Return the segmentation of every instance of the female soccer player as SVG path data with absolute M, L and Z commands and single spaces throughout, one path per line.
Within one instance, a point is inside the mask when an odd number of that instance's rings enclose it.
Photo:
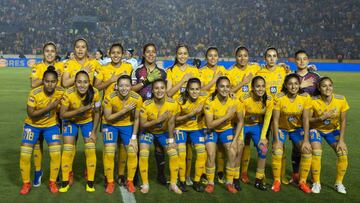
M 313 114 L 310 118 L 311 128 L 314 128 L 310 132 L 310 138 L 312 141 L 313 152 L 312 167 L 313 184 L 312 188 L 312 192 L 316 193 L 320 193 L 321 188 L 320 179 L 322 149 L 321 145 L 322 137 L 326 140 L 329 145 L 333 148 L 338 157 L 336 166 L 337 172 L 335 184 L 335 188 L 339 193 L 346 194 L 346 190 L 342 182 L 347 169 L 348 161 L 347 157 L 348 151 L 345 142 L 346 114 L 349 109 L 349 106 L 345 97 L 341 95 L 333 94 L 333 81 L 328 77 L 322 77 L 319 82 L 318 88 L 320 95 L 313 97 L 312 104 L 312 110 Z
M 149 189 L 148 172 L 148 163 L 150 146 L 154 141 L 158 141 L 160 144 L 166 151 L 169 157 L 170 179 L 170 185 L 169 189 L 178 194 L 182 194 L 182 191 L 177 187 L 178 165 L 178 157 L 176 145 L 174 137 L 175 117 L 178 106 L 174 100 L 166 96 L 166 86 L 165 81 L 161 79 L 156 79 L 152 85 L 152 90 L 153 98 L 144 102 L 140 114 L 140 125 L 142 129 L 144 129 L 140 137 L 140 150 L 139 167 L 143 185 L 141 191 L 143 193 L 148 193 Z
M 175 61 L 172 67 L 168 68 L 166 72 L 167 74 L 167 95 L 172 98 L 176 100 L 179 98 L 180 94 L 181 93 L 185 91 L 187 81 L 191 78 L 200 78 L 199 70 L 196 68 L 191 66 L 186 63 L 188 59 L 189 55 L 189 50 L 187 46 L 188 45 L 180 44 L 176 47 L 176 52 Z
M 89 75 L 86 71 L 82 70 L 75 74 L 75 85 L 67 90 L 61 102 L 60 115 L 61 119 L 63 119 L 63 126 L 64 146 L 61 165 L 62 169 L 62 188 L 59 189 L 60 192 L 67 192 L 70 188 L 72 181 L 69 177 L 70 173 L 72 173 L 72 167 L 75 154 L 75 137 L 78 135 L 79 127 L 84 139 L 85 149 L 87 177 L 86 192 L 95 192 L 94 184 L 94 180 L 96 165 L 96 149 L 95 145 L 97 137 L 96 132 L 100 118 L 100 109 L 101 105 L 100 96 L 98 90 L 92 87 Z
M 140 94 L 144 101 L 151 98 L 152 93 L 152 83 L 156 80 L 161 78 L 166 81 L 166 72 L 162 69 L 157 66 L 156 63 L 157 50 L 155 44 L 152 43 L 144 44 L 143 51 L 142 61 L 140 65 L 133 74 L 133 80 L 135 84 L 132 88 L 132 90 Z M 155 148 L 155 157 L 157 168 L 157 179 L 160 184 L 167 185 L 167 180 L 165 174 L 165 153 L 162 147 L 158 142 L 154 142 Z
M 245 47 L 241 46 L 235 49 L 235 55 L 236 63 L 228 72 L 229 78 L 231 82 L 232 89 L 231 90 L 237 98 L 241 98 L 244 95 L 250 92 L 251 81 L 255 74 L 262 68 L 256 63 L 249 63 L 249 50 Z M 241 179 L 245 184 L 249 183 L 249 179 L 247 173 L 250 157 L 250 142 L 251 140 L 249 135 L 245 140 L 245 144 L 242 156 L 241 165 Z M 239 178 L 238 172 L 234 178 L 236 183 Z M 237 184 L 234 185 L 237 186 Z
M 58 80 L 57 86 L 61 88 L 61 77 L 63 73 L 64 65 L 62 62 L 57 62 L 56 60 L 57 52 L 57 48 L 54 42 L 46 42 L 43 47 L 43 61 L 37 64 L 32 68 L 32 72 L 30 77 L 31 79 L 31 88 L 35 88 L 39 86 L 43 85 L 43 77 L 44 73 L 50 65 L 54 66 L 56 71 L 58 75 Z M 41 178 L 43 173 L 41 169 L 43 142 L 43 136 L 44 135 L 40 134 L 38 142 L 34 145 L 34 157 L 35 173 L 33 183 L 33 187 L 39 187 L 41 184 Z
M 208 184 L 204 191 L 211 194 L 214 190 L 215 161 L 216 147 L 216 143 L 219 142 L 224 145 L 227 156 L 226 171 L 226 185 L 228 192 L 235 193 L 238 191 L 234 188 L 233 179 L 235 172 L 235 163 L 237 155 L 241 156 L 243 144 L 242 138 L 239 139 L 240 133 L 243 126 L 243 108 L 239 100 L 230 97 L 230 81 L 225 75 L 218 78 L 216 85 L 216 90 L 207 100 L 204 107 L 206 125 L 209 131 L 206 136 L 206 146 L 207 154 L 206 171 L 208 180 Z M 233 121 L 234 117 L 237 118 L 237 125 L 233 126 Z
M 75 82 L 75 77 L 76 73 L 82 70 L 86 71 L 89 75 L 91 85 L 94 85 L 94 75 L 96 75 L 96 73 L 100 71 L 101 67 L 100 63 L 95 59 L 90 59 L 88 53 L 88 48 L 89 50 L 88 44 L 86 40 L 82 38 L 75 40 L 74 45 L 74 52 L 75 58 L 66 62 L 64 66 L 64 73 L 62 79 L 62 85 L 66 88 L 73 86 Z
M 176 123 L 175 132 L 176 142 L 178 146 L 179 158 L 179 170 L 180 188 L 183 192 L 186 191 L 186 146 L 188 139 L 191 139 L 191 143 L 194 144 L 196 150 L 195 175 L 193 185 L 194 190 L 203 193 L 204 189 L 200 181 L 201 176 L 205 168 L 206 155 L 205 146 L 205 137 L 204 133 L 203 128 L 205 128 L 204 119 L 203 108 L 206 98 L 206 94 L 200 93 L 201 89 L 201 81 L 197 78 L 191 78 L 188 82 L 185 91 L 179 99 L 178 102 L 179 109 L 176 118 Z
M 104 100 L 104 110 L 102 130 L 104 142 L 104 166 L 107 182 L 106 189 L 105 191 L 110 194 L 114 192 L 114 159 L 117 140 L 119 136 L 126 147 L 127 157 L 127 166 L 128 168 L 127 181 L 126 185 L 129 192 L 134 193 L 136 189 L 134 188 L 133 180 L 137 166 L 137 151 L 138 147 L 137 140 L 137 135 L 139 127 L 139 114 L 142 104 L 142 98 L 136 93 L 131 90 L 131 77 L 127 75 L 123 75 L 118 78 L 117 85 L 118 90 L 106 96 Z
M 292 142 L 301 150 L 300 175 L 299 188 L 306 193 L 311 193 L 311 188 L 305 183 L 310 169 L 311 161 L 311 146 L 309 142 L 309 116 L 311 105 L 311 101 L 310 96 L 306 93 L 301 93 L 300 88 L 300 77 L 294 73 L 286 76 L 282 90 L 282 93 L 278 94 L 275 101 L 275 105 L 273 113 L 273 131 L 274 129 L 272 165 L 274 180 L 272 188 L 273 192 L 280 192 L 281 170 L 283 151 L 284 144 L 288 136 L 289 136 Z
M 19 194 L 25 195 L 29 193 L 31 187 L 30 182 L 31 157 L 34 146 L 38 139 L 40 134 L 42 134 L 49 145 L 50 159 L 50 177 L 49 188 L 52 193 L 57 193 L 58 189 L 56 183 L 56 178 L 57 178 L 60 166 L 61 150 L 61 142 L 60 131 L 56 112 L 62 96 L 64 92 L 56 88 L 58 80 L 58 75 L 53 66 L 49 66 L 47 70 L 43 73 L 42 85 L 34 89 L 30 92 L 27 104 L 27 113 L 28 115 L 25 121 L 23 136 L 20 154 L 20 168 L 23 181 L 23 185 Z

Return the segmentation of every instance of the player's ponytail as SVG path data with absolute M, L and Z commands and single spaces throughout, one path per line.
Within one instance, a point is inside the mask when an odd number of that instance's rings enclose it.
M 263 80 L 263 81 L 266 86 L 266 82 L 265 79 L 261 76 L 256 76 L 252 79 L 251 84 L 252 89 L 253 91 L 255 87 L 254 87 L 256 82 L 259 80 Z M 266 107 L 267 98 L 268 98 L 266 91 L 265 91 L 264 95 L 261 97 L 262 101 L 263 107 Z
M 190 85 L 194 83 L 198 83 L 201 88 L 201 81 L 197 78 L 190 78 L 187 83 L 185 91 L 181 94 L 182 98 L 182 99 L 183 104 L 185 104 L 189 98 L 190 95 L 189 94 Z
M 228 77 L 224 76 L 220 76 L 217 80 L 216 82 L 216 86 L 215 91 L 211 94 L 211 98 L 213 101 L 218 92 L 217 91 L 219 85 L 222 80 L 227 80 L 230 84 L 230 81 Z
M 95 91 L 92 85 L 90 83 L 87 92 L 86 90 L 84 101 L 83 99 L 82 103 L 84 106 L 91 104 L 93 100 Z M 83 70 L 82 70 L 78 72 L 77 72 L 75 76 L 75 82 L 77 78 L 80 74 L 85 74 L 90 82 L 90 78 L 87 72 Z
M 55 70 L 55 67 L 51 65 L 49 66 L 48 66 L 46 71 L 44 72 L 43 77 L 43 81 L 45 77 L 49 74 L 53 74 L 57 81 L 58 79 L 58 74 Z

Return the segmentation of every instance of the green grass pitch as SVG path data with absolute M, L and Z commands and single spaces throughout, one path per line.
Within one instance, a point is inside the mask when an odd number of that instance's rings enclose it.
M 41 187 L 32 189 L 28 196 L 20 196 L 21 179 L 19 167 L 19 153 L 23 122 L 26 112 L 26 106 L 27 94 L 30 89 L 29 80 L 30 69 L 20 68 L 0 68 L 0 132 L 1 136 L 0 147 L 0 202 L 11 202 L 80 202 L 121 202 L 122 198 L 118 186 L 112 195 L 107 195 L 104 191 L 102 171 L 102 142 L 100 134 L 97 146 L 97 155 L 96 192 L 91 194 L 85 192 L 85 181 L 83 177 L 85 166 L 82 140 L 79 139 L 76 158 L 74 163 L 75 183 L 68 193 L 62 194 L 51 194 L 47 187 L 49 172 L 49 157 L 46 145 L 44 151 L 43 168 L 45 172 Z M 156 183 L 154 155 L 151 151 L 150 166 L 150 194 L 142 195 L 139 190 L 135 194 L 136 202 L 251 202 L 255 201 L 264 202 L 308 202 L 312 201 L 329 202 L 360 202 L 360 135 L 359 131 L 360 125 L 360 86 L 359 81 L 360 73 L 320 72 L 320 74 L 329 76 L 334 79 L 335 92 L 346 96 L 351 109 L 348 114 L 348 122 L 345 140 L 349 149 L 349 167 L 344 181 L 348 194 L 344 195 L 339 194 L 333 189 L 336 167 L 335 168 L 336 155 L 327 144 L 323 145 L 322 171 L 321 178 L 323 188 L 320 194 L 305 194 L 292 185 L 282 185 L 281 192 L 275 194 L 271 191 L 263 192 L 256 189 L 252 185 L 242 185 L 243 190 L 236 194 L 231 194 L 226 191 L 224 185 L 217 184 L 214 194 L 197 193 L 189 187 L 190 191 L 182 195 L 177 195 L 171 192 L 166 188 Z M 252 159 L 250 163 L 249 173 L 250 179 L 254 181 L 255 171 L 255 163 L 256 154 L 252 146 Z M 271 155 L 268 155 L 266 170 L 267 181 L 268 187 L 272 183 L 271 166 Z M 287 175 L 291 174 L 290 152 L 291 144 L 287 141 Z

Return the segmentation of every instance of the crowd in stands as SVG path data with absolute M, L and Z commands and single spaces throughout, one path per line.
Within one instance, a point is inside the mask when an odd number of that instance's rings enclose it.
M 218 46 L 220 57 L 232 57 L 234 49 L 239 45 L 244 45 L 249 48 L 251 57 L 262 57 L 262 53 L 266 47 L 273 46 L 278 48 L 282 58 L 292 57 L 294 52 L 299 49 L 306 49 L 311 58 L 323 58 L 328 59 L 335 58 L 339 55 L 343 55 L 345 59 L 360 59 L 360 5 L 357 0 L 340 1 L 336 0 L 300 1 L 282 0 L 278 1 L 264 0 L 251 1 L 237 0 L 199 0 L 195 1 L 157 0 L 149 1 L 81 0 L 2 0 L 0 4 L 0 54 L 31 54 L 41 49 L 44 42 L 50 40 L 59 44 L 60 53 L 64 53 L 72 49 L 72 42 L 78 37 L 85 37 L 89 42 L 91 50 L 100 49 L 106 50 L 109 45 L 114 42 L 120 42 L 126 47 L 134 48 L 137 54 L 141 54 L 141 48 L 145 43 L 154 42 L 158 47 L 158 56 L 174 56 L 175 46 L 180 42 L 188 44 L 190 48 L 191 56 L 202 57 L 207 47 L 212 46 Z M 95 17 L 89 22 L 80 22 L 83 16 Z

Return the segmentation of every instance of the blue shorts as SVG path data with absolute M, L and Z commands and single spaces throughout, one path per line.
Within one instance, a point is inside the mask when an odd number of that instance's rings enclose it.
M 145 132 L 140 135 L 140 144 L 147 144 L 151 145 L 154 142 L 158 142 L 162 147 L 166 147 L 167 146 L 167 142 L 166 141 L 168 138 L 168 132 L 162 133 L 164 134 L 159 134 L 145 133 Z
M 79 129 L 80 127 L 83 138 L 89 138 L 89 136 L 93 128 L 93 122 L 91 121 L 87 123 L 83 124 L 79 124 L 73 123 L 72 122 L 63 120 L 63 136 L 77 136 L 78 134 L 78 127 Z
M 221 132 L 211 131 L 207 131 L 205 141 L 205 143 L 212 142 L 222 144 L 224 144 L 232 142 L 234 137 L 234 129 L 232 128 L 226 130 Z
M 304 139 L 304 132 L 303 128 L 297 128 L 295 131 L 289 132 L 288 131 L 283 129 L 279 129 L 278 138 L 282 143 L 285 143 L 286 140 L 289 135 L 291 141 L 296 144 L 300 142 Z
M 48 144 L 57 142 L 61 143 L 60 129 L 58 125 L 56 125 L 49 127 L 42 128 L 36 127 L 26 124 L 24 126 L 23 134 L 22 143 L 26 143 L 34 145 L 37 141 L 39 138 L 40 134 L 42 134 Z
M 182 143 L 186 143 L 188 139 L 186 138 L 190 137 L 192 143 L 195 144 L 204 144 L 205 142 L 205 138 L 204 131 L 202 130 L 187 130 L 189 131 L 183 130 L 176 130 L 175 133 L 176 143 L 178 144 Z
M 312 129 L 310 131 L 310 142 L 318 142 L 322 143 L 322 137 L 324 138 L 329 145 L 331 145 L 338 142 L 338 141 L 340 137 L 340 130 L 335 130 L 329 133 L 324 133 L 318 130 Z
M 133 125 L 125 126 L 115 126 L 104 124 L 103 123 L 102 128 L 104 144 L 116 144 L 118 139 L 118 135 L 120 134 L 120 137 L 123 144 L 127 146 L 128 145 L 129 145 L 131 137 L 132 137 L 133 129 Z
M 244 126 L 244 140 L 248 137 L 250 137 L 251 138 L 253 142 L 255 147 L 256 147 L 258 154 L 259 157 L 263 159 L 267 158 L 266 157 L 266 153 L 265 151 L 263 152 L 261 148 L 260 150 L 259 144 L 261 137 L 261 133 L 263 125 L 264 124 L 255 124 L 257 125 L 248 126 Z M 264 147 L 266 147 L 265 145 Z M 264 148 L 263 149 L 264 151 Z

